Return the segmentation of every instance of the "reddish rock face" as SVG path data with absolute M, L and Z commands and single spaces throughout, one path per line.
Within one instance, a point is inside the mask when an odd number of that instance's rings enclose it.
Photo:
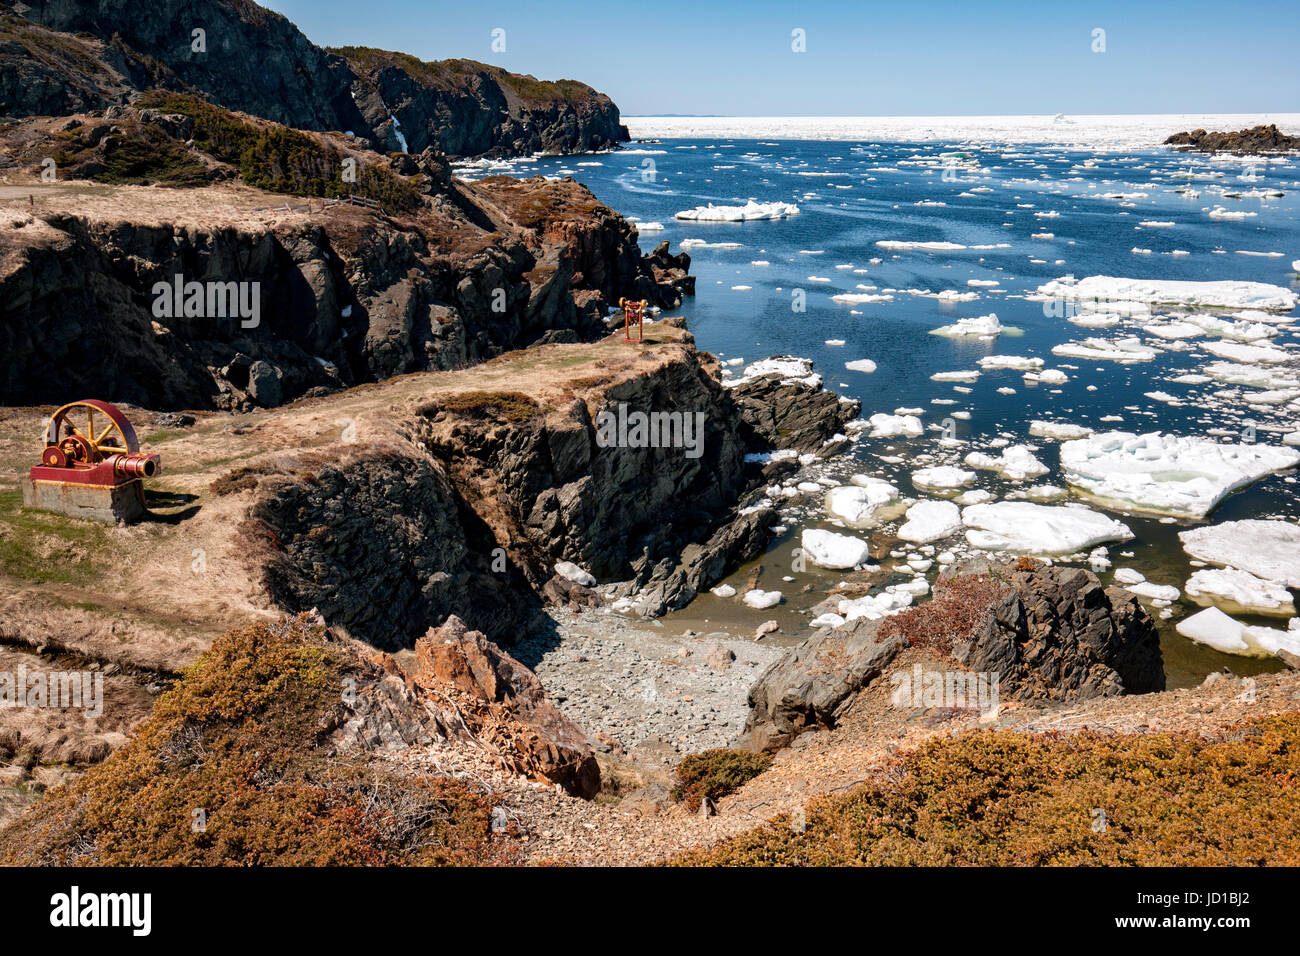
M 416 667 L 410 677 L 417 687 L 459 694 L 462 714 L 475 735 L 496 746 L 510 770 L 560 784 L 571 794 L 590 799 L 600 788 L 600 772 L 591 746 L 583 730 L 550 702 L 541 683 L 529 669 L 487 639 L 481 632 L 469 630 L 459 618 L 451 615 L 441 627 L 432 629 L 416 643 Z

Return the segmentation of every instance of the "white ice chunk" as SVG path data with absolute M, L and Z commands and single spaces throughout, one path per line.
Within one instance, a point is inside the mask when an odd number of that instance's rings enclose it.
M 554 566 L 554 573 L 572 582 L 589 587 L 594 586 L 597 582 L 595 577 L 575 563 L 567 561 L 559 561 Z
M 1228 444 L 1202 438 L 1164 435 L 1158 432 L 1141 435 L 1125 432 L 1109 432 L 1063 443 L 1059 452 L 1065 481 L 1099 501 L 1122 508 L 1185 517 L 1205 517 L 1227 494 L 1268 474 L 1291 467 L 1300 462 L 1300 452 L 1284 447 L 1254 444 Z
M 1184 550 L 1191 556 L 1209 563 L 1244 570 L 1270 581 L 1275 581 L 1288 587 L 1300 588 L 1300 524 L 1288 521 L 1261 519 L 1247 519 L 1194 528 L 1179 534 Z
M 1121 522 L 1085 508 L 1066 506 L 1053 506 L 1020 501 L 1006 501 L 968 506 L 962 512 L 962 519 L 967 528 L 966 538 L 972 546 L 986 550 L 1050 555 L 1071 554 L 1106 542 L 1127 540 L 1133 537 L 1131 530 Z
M 801 535 L 801 546 L 805 555 L 813 564 L 824 568 L 840 570 L 849 569 L 869 562 L 869 548 L 867 542 L 858 538 L 821 529 L 804 529 Z
M 1202 606 L 1214 606 L 1230 613 L 1239 613 L 1292 616 L 1296 613 L 1294 602 L 1286 587 L 1279 582 L 1263 579 L 1247 571 L 1230 568 L 1206 568 L 1194 572 L 1186 582 L 1184 590 L 1188 597 Z
M 751 199 L 744 206 L 715 206 L 711 204 L 677 212 L 674 217 L 681 220 L 724 222 L 782 219 L 799 213 L 799 206 L 780 202 L 760 203 Z
M 903 540 L 924 544 L 950 536 L 961 529 L 962 525 L 959 507 L 948 501 L 922 500 L 911 506 L 906 513 L 907 521 L 898 529 L 898 537 Z
M 1256 282 L 1232 280 L 1200 281 L 1178 280 L 1149 280 L 1103 276 L 1090 276 L 1079 281 L 1067 276 L 1047 283 L 1037 289 L 1040 295 L 1072 301 L 1090 300 L 1108 303 L 1117 300 L 1129 300 L 1162 305 L 1182 305 L 1212 308 L 1256 309 L 1286 312 L 1294 308 L 1300 298 L 1294 291 L 1279 286 Z

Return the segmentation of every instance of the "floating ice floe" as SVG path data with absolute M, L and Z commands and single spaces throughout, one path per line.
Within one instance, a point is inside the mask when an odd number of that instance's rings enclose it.
M 1052 384 L 1058 385 L 1067 383 L 1069 378 L 1066 373 L 1058 369 L 1043 369 L 1037 372 L 1031 371 L 1026 371 L 1023 377 L 1027 383 Z
M 1034 456 L 1027 446 L 1018 444 L 1004 448 L 999 456 L 994 456 L 981 452 L 971 452 L 965 456 L 964 463 L 973 468 L 995 471 L 1010 479 L 1021 480 L 1046 474 L 1050 470 Z
M 1278 582 L 1261 578 L 1247 571 L 1231 568 L 1206 568 L 1194 572 L 1186 582 L 1184 590 L 1188 597 L 1202 606 L 1214 606 L 1229 613 L 1293 616 L 1296 612 L 1294 601 L 1285 586 Z
M 898 530 L 897 534 L 900 539 L 920 544 L 926 544 L 949 536 L 961 530 L 962 522 L 958 506 L 949 501 L 921 500 L 908 509 L 905 522 Z
M 911 476 L 913 483 L 920 487 L 939 489 L 953 489 L 962 487 L 970 483 L 976 477 L 975 472 L 948 465 L 939 465 L 913 471 Z
M 1203 367 L 1203 372 L 1212 378 L 1232 385 L 1245 386 L 1267 390 L 1285 389 L 1300 387 L 1300 376 L 1276 367 L 1237 364 L 1230 362 L 1213 362 Z
M 681 248 L 685 250 L 699 248 L 737 249 L 742 247 L 742 244 L 737 242 L 711 242 L 698 238 L 684 238 L 679 244 Z
M 743 603 L 755 609 L 764 609 L 775 606 L 782 601 L 782 592 L 776 590 L 766 591 L 759 589 L 754 589 L 746 592 L 742 599 Z
M 1227 494 L 1268 474 L 1291 467 L 1300 462 L 1300 452 L 1287 448 L 1254 444 L 1224 444 L 1209 439 L 1166 435 L 1159 432 L 1140 435 L 1127 432 L 1109 432 L 1063 443 L 1060 449 L 1061 466 L 1066 481 L 1092 498 L 1112 506 L 1153 513 L 1198 518 L 1207 515 Z
M 1280 649 L 1300 655 L 1300 631 L 1243 625 L 1214 606 L 1185 618 L 1175 626 L 1179 634 L 1228 654 L 1252 657 L 1274 657 Z
M 831 301 L 847 304 L 857 304 L 876 303 L 888 301 L 892 301 L 894 297 L 890 294 L 874 293 L 842 293 L 831 296 Z
M 1060 356 L 1096 360 L 1112 360 L 1125 364 L 1142 361 L 1149 361 L 1155 358 L 1157 353 L 1154 349 L 1144 346 L 1137 337 L 1129 337 L 1113 340 L 1091 337 L 1079 342 L 1069 342 L 1052 347 L 1052 353 Z
M 1240 363 L 1248 363 L 1277 364 L 1287 362 L 1291 355 L 1286 351 L 1277 348 L 1233 342 L 1204 342 L 1201 347 L 1217 357 Z
M 848 621 L 864 617 L 874 620 L 895 614 L 911 605 L 914 596 L 908 591 L 896 589 L 884 591 L 875 595 L 868 595 L 854 599 L 841 599 L 837 606 L 837 611 Z
M 968 247 L 961 244 L 944 241 L 914 241 L 892 240 L 880 240 L 875 244 L 880 247 L 888 249 L 905 250 L 950 251 L 964 250 Z
M 665 228 L 663 224 L 659 222 L 633 222 L 634 228 L 639 232 L 663 231 Z
M 1125 300 L 1164 305 L 1180 305 L 1210 308 L 1253 309 L 1284 312 L 1292 310 L 1300 299 L 1294 291 L 1278 286 L 1257 282 L 1230 280 L 1197 281 L 1183 280 L 1149 280 L 1101 276 L 1090 276 L 1080 280 L 1069 277 L 1059 278 L 1038 287 L 1038 295 L 1063 299 L 1068 301 L 1093 300 L 1110 304 L 1118 300 Z
M 983 316 L 959 319 L 956 323 L 944 326 L 931 330 L 929 334 L 953 337 L 965 337 L 996 338 L 1004 329 L 995 312 Z
M 730 598 L 735 596 L 737 592 L 733 586 L 725 583 L 709 589 L 711 593 L 720 598 Z
M 974 547 L 991 551 L 1007 551 L 1046 555 L 1059 555 L 1079 552 L 1107 542 L 1128 540 L 1134 536 L 1131 530 L 1121 522 L 1085 508 L 1066 506 L 1055 506 L 1019 501 L 1005 501 L 967 506 L 962 512 L 968 542 Z
M 865 373 L 874 373 L 877 368 L 876 363 L 869 359 L 860 359 L 844 363 L 847 370 Z
M 918 437 L 924 433 L 924 428 L 918 417 L 911 415 L 892 415 L 884 413 L 877 413 L 870 416 L 868 420 L 871 430 L 868 437 L 877 438 L 903 436 Z
M 1162 604 L 1167 604 L 1176 600 L 1181 596 L 1178 588 L 1168 585 L 1160 585 L 1146 580 L 1144 575 L 1132 568 L 1122 568 L 1115 571 L 1114 578 L 1115 582 L 1137 595 Z
M 813 372 L 813 364 L 811 360 L 785 355 L 755 361 L 746 367 L 740 377 L 726 379 L 723 384 L 727 386 L 734 386 L 746 381 L 768 375 L 779 375 L 783 383 L 808 385 L 815 388 L 821 388 L 822 378 Z
M 850 569 L 869 562 L 869 545 L 862 539 L 821 529 L 804 529 L 801 534 L 801 547 L 805 555 L 814 565 L 824 568 L 838 570 Z
M 1041 369 L 1044 364 L 1043 358 L 1003 355 L 991 355 L 979 358 L 978 363 L 983 369 L 993 369 L 1032 370 Z
M 853 484 L 829 489 L 826 493 L 825 508 L 828 514 L 841 520 L 850 528 L 861 529 L 875 526 L 897 515 L 901 507 L 899 490 L 888 481 L 864 475 L 853 475 Z
M 1264 519 L 1247 519 L 1194 528 L 1178 534 L 1184 549 L 1191 557 L 1213 564 L 1247 571 L 1261 578 L 1294 588 L 1300 588 L 1300 524 L 1287 521 Z
M 799 213 L 799 206 L 782 202 L 760 203 L 751 199 L 744 206 L 715 206 L 711 204 L 677 212 L 675 218 L 683 220 L 719 222 L 732 222 L 782 219 Z
M 981 374 L 978 370 L 960 371 L 954 371 L 934 373 L 930 377 L 932 381 L 941 382 L 973 382 L 977 380 Z
M 559 561 L 554 566 L 554 573 L 572 582 L 588 587 L 592 587 L 597 583 L 597 579 L 587 571 L 575 563 L 567 561 Z

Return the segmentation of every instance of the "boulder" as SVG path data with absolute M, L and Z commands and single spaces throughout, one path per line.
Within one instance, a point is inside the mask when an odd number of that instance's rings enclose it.
M 574 795 L 590 799 L 600 788 L 600 773 L 591 744 L 580 727 L 560 712 L 550 701 L 536 675 L 477 631 L 470 631 L 460 619 L 450 615 L 441 627 L 433 628 L 416 643 L 416 665 L 411 677 L 417 687 L 456 691 L 469 706 L 462 705 L 462 712 L 475 735 L 510 756 L 515 772 L 557 783 Z
M 778 750 L 807 730 L 832 727 L 838 716 L 860 689 L 878 677 L 904 646 L 903 640 L 897 636 L 882 640 L 875 637 L 881 622 L 859 618 L 840 627 L 821 631 L 788 652 L 767 668 L 750 690 L 748 700 L 751 710 L 739 746 L 759 751 Z

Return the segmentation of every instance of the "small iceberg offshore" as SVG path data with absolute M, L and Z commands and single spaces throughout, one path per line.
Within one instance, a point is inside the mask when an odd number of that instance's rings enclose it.
M 930 334 L 949 337 L 973 337 L 991 339 L 995 338 L 1009 328 L 1002 325 L 995 312 L 983 316 L 960 319 L 955 323 L 930 330 Z
M 677 212 L 675 219 L 708 222 L 733 222 L 782 219 L 799 214 L 798 205 L 779 202 L 759 203 L 751 199 L 744 206 L 715 206 L 711 204 Z

